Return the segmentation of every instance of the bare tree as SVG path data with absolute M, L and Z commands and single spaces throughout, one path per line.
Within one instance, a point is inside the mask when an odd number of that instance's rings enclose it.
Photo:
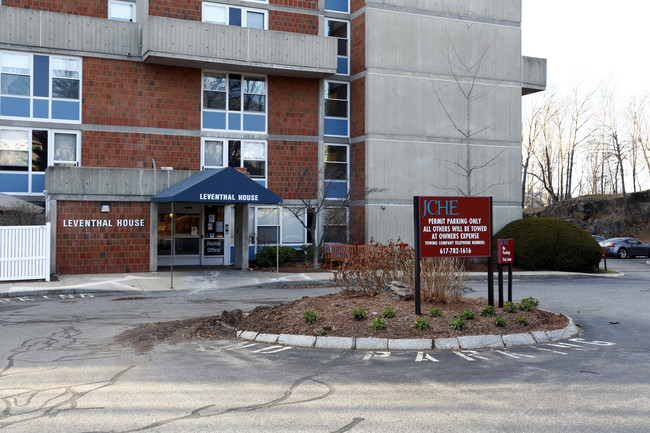
M 298 173 L 294 191 L 301 205 L 283 205 L 284 209 L 288 210 L 301 224 L 308 232 L 312 240 L 313 251 L 312 256 L 313 269 L 318 269 L 319 263 L 319 251 L 323 246 L 327 235 L 331 230 L 348 227 L 348 213 L 352 201 L 361 199 L 378 190 L 353 191 L 348 180 L 343 182 L 324 179 L 325 170 L 316 168 L 312 166 L 306 166 Z M 340 241 L 347 242 L 347 233 L 339 233 Z M 341 187 L 347 183 L 347 188 L 342 195 Z M 334 193 L 337 198 L 332 200 Z
M 472 160 L 472 138 L 492 127 L 493 123 L 476 127 L 472 127 L 472 107 L 475 102 L 485 97 L 497 87 L 501 82 L 492 83 L 486 87 L 479 85 L 479 78 L 481 70 L 495 41 L 494 38 L 486 44 L 484 49 L 476 50 L 472 42 L 471 33 L 474 23 L 460 21 L 465 31 L 465 46 L 461 49 L 449 38 L 443 54 L 447 60 L 450 75 L 459 94 L 464 104 L 463 116 L 454 116 L 450 107 L 456 105 L 445 102 L 432 76 L 430 80 L 437 100 L 453 127 L 463 138 L 465 145 L 465 161 L 446 160 L 438 159 L 447 169 L 465 180 L 465 187 L 450 188 L 465 196 L 481 195 L 494 186 L 508 183 L 504 182 L 487 185 L 483 185 L 481 190 L 475 190 L 472 177 L 477 171 L 493 166 L 499 163 L 503 150 L 498 152 L 495 156 L 479 163 Z
M 14 204 L 6 207 L 0 207 L 0 226 L 12 226 L 35 225 L 40 225 L 45 224 L 45 215 L 44 210 L 39 209 L 38 207 L 30 203 L 25 202 L 25 203 Z
M 644 146 L 644 136 L 647 136 L 648 123 L 645 110 L 646 98 L 639 99 L 633 98 L 626 108 L 625 113 L 627 132 L 630 142 L 630 160 L 631 176 L 634 192 L 642 188 L 639 177 L 639 172 L 643 166 L 639 170 L 639 165 L 643 163 L 639 159 L 644 158 L 650 170 L 650 160 L 648 160 L 648 153 Z
M 625 141 L 621 133 L 616 113 L 615 104 L 613 93 L 608 93 L 603 99 L 603 105 L 605 114 L 604 118 L 605 122 L 603 126 L 609 140 L 609 148 L 616 161 L 616 178 L 620 179 L 625 211 L 627 217 L 631 217 L 631 213 L 628 200 L 625 182 L 625 169 L 624 162 L 628 156 L 629 149 L 628 142 Z

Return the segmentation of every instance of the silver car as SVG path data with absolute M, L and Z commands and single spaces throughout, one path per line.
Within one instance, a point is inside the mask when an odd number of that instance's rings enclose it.
M 623 259 L 638 256 L 643 256 L 650 257 L 650 244 L 644 244 L 633 238 L 627 238 L 622 237 L 618 238 L 612 238 L 600 242 L 600 246 L 604 248 L 607 256 L 611 256 L 618 257 Z

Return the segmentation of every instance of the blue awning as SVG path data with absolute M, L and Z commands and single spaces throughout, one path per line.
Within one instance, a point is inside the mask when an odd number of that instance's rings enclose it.
M 277 204 L 282 202 L 282 198 L 267 189 L 245 175 L 230 167 L 215 169 L 202 171 L 156 195 L 152 198 L 152 202 L 176 202 L 199 203 L 248 203 Z

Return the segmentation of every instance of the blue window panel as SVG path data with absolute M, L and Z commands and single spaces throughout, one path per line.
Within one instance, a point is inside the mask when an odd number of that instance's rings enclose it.
M 241 21 L 241 9 L 232 7 L 229 10 L 229 25 L 236 26 L 240 26 L 242 25 Z
M 215 112 L 203 111 L 203 128 L 207 129 L 211 129 L 226 130 L 226 113 L 222 112 Z
M 266 116 L 264 115 L 244 114 L 244 125 L 243 130 L 247 131 L 264 132 L 266 129 Z
M 29 173 L 8 173 L 0 172 L 0 192 L 7 192 L 28 193 L 29 183 Z
M 33 99 L 33 118 L 41 118 L 45 119 L 49 118 L 49 101 L 45 100 Z
M 228 113 L 228 129 L 231 130 L 241 130 L 241 114 L 237 113 Z
M 73 101 L 52 101 L 52 119 L 69 120 L 79 120 L 79 102 Z
M 339 74 L 349 74 L 348 69 L 348 58 L 344 57 L 339 57 L 337 60 L 337 71 L 335 71 Z
M 253 245 L 251 246 L 249 246 L 249 260 L 254 260 L 255 252 L 255 246 Z M 234 247 L 232 247 L 231 253 L 231 257 L 234 257 Z
M 49 97 L 49 56 L 33 55 L 33 62 L 34 71 L 33 82 L 33 96 L 40 97 Z
M 344 12 L 349 12 L 349 0 L 325 0 L 325 10 Z
M 266 188 L 266 181 L 262 179 L 251 179 L 253 180 L 259 184 L 260 185 Z
M 326 135 L 343 136 L 348 136 L 348 119 L 337 119 L 325 118 L 324 121 L 324 132 Z
M 23 117 L 30 117 L 30 99 L 24 98 L 6 97 L 2 97 L 0 100 L 0 115 L 4 116 Z
M 41 193 L 44 191 L 45 187 L 45 174 L 32 174 L 32 193 Z
M 325 188 L 326 198 L 330 199 L 343 198 L 347 197 L 348 189 L 348 182 L 333 182 L 335 181 L 328 182 L 326 181 L 324 188 Z

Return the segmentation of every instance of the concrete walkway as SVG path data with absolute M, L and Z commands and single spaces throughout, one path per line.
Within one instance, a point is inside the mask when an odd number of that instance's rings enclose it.
M 199 267 L 183 268 L 174 268 L 172 289 L 172 276 L 169 270 L 147 273 L 96 274 L 57 275 L 51 282 L 39 281 L 22 281 L 0 282 L 0 297 L 97 292 L 149 292 L 175 290 L 217 289 L 223 288 L 270 286 L 282 287 L 310 285 L 333 286 L 334 271 L 320 272 L 288 273 L 264 272 L 249 270 L 235 270 L 231 267 Z M 589 274 L 554 272 L 526 272 L 513 272 L 513 281 L 527 279 L 591 278 L 620 276 L 622 274 Z M 487 272 L 474 272 L 467 275 L 467 281 L 487 281 Z M 497 275 L 495 271 L 495 285 L 497 280 Z M 506 272 L 503 279 L 507 279 Z

